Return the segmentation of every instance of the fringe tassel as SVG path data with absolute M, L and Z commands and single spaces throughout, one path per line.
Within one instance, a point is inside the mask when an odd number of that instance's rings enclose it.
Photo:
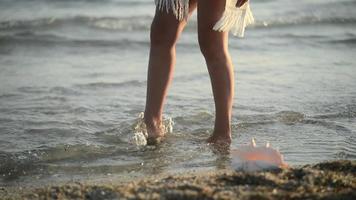
M 239 37 L 243 37 L 244 35 L 245 28 L 246 26 L 254 23 L 254 18 L 251 11 L 249 4 L 249 2 L 247 2 L 242 6 L 239 8 L 235 7 L 237 0 L 226 0 L 226 7 L 222 17 L 220 19 L 215 25 L 213 28 L 214 30 L 223 32 L 228 31 L 232 31 L 232 34 Z
M 158 9 L 162 11 L 165 10 L 168 14 L 170 10 L 171 10 L 175 16 L 179 21 L 182 21 L 183 19 L 187 19 L 189 12 L 189 0 L 155 0 L 155 3 Z
M 228 31 L 232 31 L 232 34 L 236 36 L 243 37 L 244 35 L 245 27 L 253 23 L 254 23 L 254 18 L 251 11 L 248 0 L 244 5 L 239 8 L 236 7 L 237 0 L 226 0 L 226 4 L 225 9 L 223 15 L 218 22 L 214 25 L 213 30 L 218 31 L 224 32 Z M 155 0 L 155 4 L 159 10 L 164 11 L 164 10 L 168 13 L 172 11 L 176 18 L 180 21 L 187 19 L 189 12 L 189 0 Z

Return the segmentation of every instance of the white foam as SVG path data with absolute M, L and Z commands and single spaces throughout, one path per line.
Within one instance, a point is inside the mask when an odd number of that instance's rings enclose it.
M 146 125 L 144 121 L 144 114 L 142 111 L 138 116 L 138 117 L 133 124 L 132 129 L 133 129 L 132 133 L 129 137 L 128 142 L 131 144 L 138 146 L 143 146 L 147 145 L 147 137 L 148 135 Z M 164 118 L 166 117 L 163 118 L 162 129 L 164 130 L 164 134 L 171 134 L 173 131 L 173 127 L 174 123 L 171 117 Z

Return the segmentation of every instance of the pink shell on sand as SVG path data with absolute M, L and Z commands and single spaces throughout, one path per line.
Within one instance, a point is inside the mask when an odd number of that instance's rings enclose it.
M 270 147 L 269 142 L 263 147 L 256 147 L 255 139 L 252 139 L 250 145 L 241 146 L 234 150 L 231 150 L 232 163 L 232 167 L 236 170 L 247 171 L 251 172 L 252 171 L 268 170 L 272 169 L 283 168 L 288 166 L 283 160 L 283 155 L 281 155 L 279 151 L 274 149 Z

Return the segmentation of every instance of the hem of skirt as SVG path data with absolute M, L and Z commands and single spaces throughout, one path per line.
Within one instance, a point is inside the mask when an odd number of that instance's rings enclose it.
M 249 0 L 243 5 L 239 8 L 235 7 L 237 0 L 226 0 L 225 10 L 222 16 L 218 22 L 214 25 L 213 30 L 221 32 L 227 32 L 231 31 L 233 35 L 240 37 L 244 37 L 245 28 L 249 25 L 254 23 L 254 18 L 249 5 Z M 168 13 L 171 11 L 178 20 L 181 21 L 188 18 L 189 10 L 189 0 L 155 0 L 155 3 L 158 9 L 162 11 L 166 11 Z

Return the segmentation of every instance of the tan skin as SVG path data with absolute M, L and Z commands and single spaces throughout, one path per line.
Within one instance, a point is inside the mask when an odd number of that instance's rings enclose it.
M 231 116 L 234 91 L 234 78 L 233 67 L 228 50 L 228 32 L 217 32 L 212 29 L 214 25 L 220 18 L 225 8 L 225 1 L 218 0 L 190 0 L 190 4 L 189 17 L 197 7 L 198 14 L 198 36 L 200 48 L 206 62 L 210 77 L 214 98 L 216 112 L 214 130 L 212 134 L 207 140 L 208 143 L 229 145 L 231 142 Z M 151 42 L 148 69 L 146 105 L 144 115 L 144 120 L 147 126 L 149 144 L 153 144 L 159 141 L 165 135 L 161 128 L 162 120 L 163 107 L 169 87 L 172 81 L 176 57 L 176 43 L 186 24 L 188 19 L 180 21 L 170 12 L 156 10 L 155 16 L 152 23 L 150 36 Z M 247 0 L 239 0 L 236 5 L 238 7 L 242 6 Z

